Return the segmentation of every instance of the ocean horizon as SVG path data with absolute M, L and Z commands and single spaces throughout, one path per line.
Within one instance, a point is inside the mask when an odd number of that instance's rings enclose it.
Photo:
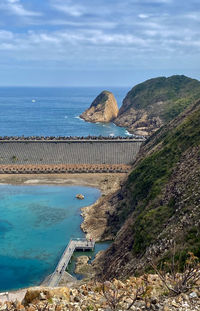
M 101 135 L 104 136 L 127 136 L 129 135 L 128 131 L 124 128 L 119 127 L 112 123 L 103 124 L 101 123 L 89 123 L 79 118 L 79 115 L 90 106 L 93 101 L 104 88 L 102 87 L 57 87 L 53 88 L 47 87 L 0 87 L 0 107 L 1 111 L 0 116 L 0 136 L 86 136 L 90 135 L 97 136 Z M 123 99 L 129 90 L 129 88 L 123 87 L 113 87 L 108 89 L 113 92 L 120 108 Z

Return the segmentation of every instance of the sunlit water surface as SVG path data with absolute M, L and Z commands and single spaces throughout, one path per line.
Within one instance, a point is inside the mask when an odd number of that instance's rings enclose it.
M 100 195 L 100 191 L 95 188 L 76 186 L 47 186 L 43 185 L 31 186 L 24 186 L 0 185 L 0 290 L 17 289 L 28 286 L 40 284 L 44 277 L 52 272 L 69 240 L 73 237 L 83 237 L 84 235 L 80 228 L 82 218 L 80 215 L 80 209 L 95 202 Z M 77 193 L 81 193 L 85 195 L 85 200 L 79 200 L 75 198 Z
M 123 128 L 115 126 L 113 123 L 104 124 L 100 123 L 88 123 L 78 117 L 83 111 L 89 107 L 95 98 L 103 89 L 102 87 L 89 88 L 43 88 L 35 87 L 31 88 L 23 87 L 0 87 L 0 135 L 3 136 L 22 136 L 20 135 L 29 136 L 33 135 L 44 136 L 85 136 L 92 135 L 97 136 L 101 135 L 106 136 L 110 135 L 119 136 L 127 136 L 128 132 Z M 128 91 L 128 88 L 123 88 L 117 87 L 115 88 L 109 88 L 109 90 L 113 91 L 120 106 L 124 97 Z

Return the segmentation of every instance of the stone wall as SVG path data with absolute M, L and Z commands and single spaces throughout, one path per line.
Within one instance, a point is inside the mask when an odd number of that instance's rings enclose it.
M 12 164 L 8 165 L 0 165 L 0 174 L 52 174 L 75 173 L 125 173 L 129 171 L 131 167 L 132 166 L 120 164 L 115 164 L 111 165 L 107 164 L 92 164 L 94 165 L 88 164 L 78 164 L 74 165 L 72 164 L 64 165 L 66 164 L 50 165 L 46 165 L 38 164 L 40 165 L 35 164 L 31 165 L 21 165 Z
M 128 165 L 133 162 L 140 148 L 142 141 L 120 140 L 116 141 L 112 140 L 100 140 L 96 141 L 92 140 L 74 141 L 67 140 L 69 141 L 0 141 L 0 165 L 40 165 L 75 164 L 79 165 L 86 164 L 106 164 L 110 165 L 115 164 L 124 164 Z

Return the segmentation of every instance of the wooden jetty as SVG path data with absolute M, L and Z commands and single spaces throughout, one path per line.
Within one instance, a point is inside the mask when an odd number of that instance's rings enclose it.
M 69 243 L 65 249 L 54 271 L 51 275 L 48 281 L 48 286 L 51 287 L 57 287 L 68 265 L 75 250 L 80 250 L 84 251 L 93 250 L 95 246 L 95 242 L 91 240 L 91 241 L 86 240 L 88 239 L 75 238 L 77 239 L 71 239 Z

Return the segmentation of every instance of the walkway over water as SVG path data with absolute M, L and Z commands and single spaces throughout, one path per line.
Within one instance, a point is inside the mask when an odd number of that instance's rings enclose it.
M 48 169 L 50 173 L 60 173 L 71 172 L 71 167 L 75 165 L 78 167 L 78 172 L 81 172 L 84 165 L 87 166 L 86 171 L 95 171 L 95 168 L 89 169 L 89 165 L 97 165 L 96 169 L 101 171 L 100 166 L 104 166 L 104 171 L 106 166 L 110 166 L 115 165 L 120 166 L 120 172 L 123 165 L 130 165 L 136 157 L 139 151 L 141 145 L 144 140 L 140 139 L 126 138 L 102 138 L 94 137 L 89 139 L 83 138 L 75 139 L 71 138 L 67 139 L 55 138 L 51 140 L 39 138 L 29 138 L 29 140 L 20 137 L 16 139 L 10 139 L 8 138 L 0 139 L 0 173 L 46 173 Z M 110 170 L 115 172 L 115 168 Z
M 75 250 L 82 250 L 84 251 L 89 250 L 93 250 L 95 245 L 95 242 L 91 241 L 89 241 L 86 239 L 71 239 L 69 243 L 63 253 L 57 265 L 55 270 L 51 276 L 48 282 L 48 286 L 51 287 L 59 286 L 58 285 L 66 269 Z

